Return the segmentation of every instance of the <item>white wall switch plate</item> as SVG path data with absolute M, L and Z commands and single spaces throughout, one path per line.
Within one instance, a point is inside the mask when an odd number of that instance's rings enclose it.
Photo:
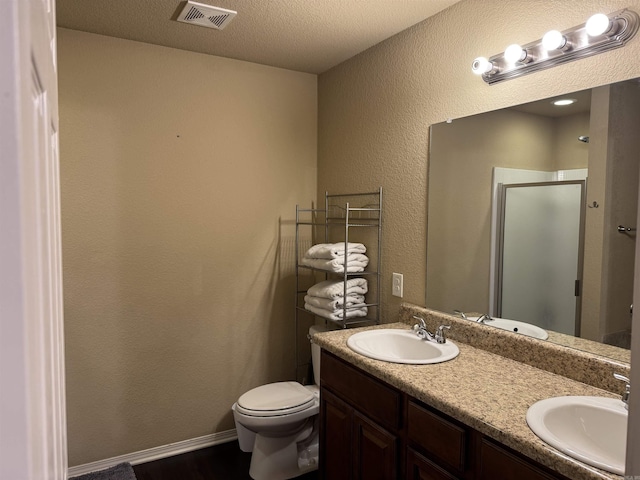
M 393 273 L 392 276 L 392 295 L 395 296 L 399 297 L 403 297 L 403 275 L 398 273 Z

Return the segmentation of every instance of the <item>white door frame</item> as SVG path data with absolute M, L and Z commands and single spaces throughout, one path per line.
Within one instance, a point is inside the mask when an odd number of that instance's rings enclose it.
M 66 478 L 67 466 L 61 252 L 60 233 L 58 117 L 56 50 L 55 0 L 0 0 L 0 159 L 0 478 L 15 480 L 62 480 Z

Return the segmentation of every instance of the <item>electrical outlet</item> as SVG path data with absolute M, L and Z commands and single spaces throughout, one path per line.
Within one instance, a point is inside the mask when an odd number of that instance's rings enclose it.
M 393 273 L 392 276 L 392 295 L 395 296 L 399 297 L 403 297 L 403 275 L 398 273 Z

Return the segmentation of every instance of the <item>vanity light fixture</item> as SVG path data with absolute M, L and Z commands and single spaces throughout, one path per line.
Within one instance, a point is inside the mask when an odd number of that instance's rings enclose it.
M 511 44 L 504 52 L 488 58 L 478 57 L 472 63 L 472 72 L 481 76 L 486 83 L 491 84 L 555 66 L 564 63 L 604 52 L 622 46 L 637 33 L 640 23 L 640 18 L 635 11 L 624 9 L 608 15 L 598 13 L 589 18 L 586 23 L 563 31 L 553 30 L 546 33 L 542 39 L 525 45 Z

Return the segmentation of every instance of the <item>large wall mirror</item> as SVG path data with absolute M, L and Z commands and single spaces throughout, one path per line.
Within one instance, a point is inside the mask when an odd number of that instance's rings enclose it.
M 629 358 L 639 176 L 640 150 L 640 82 L 632 80 L 433 125 L 430 136 L 428 213 L 426 307 L 449 313 L 464 312 L 470 317 L 489 313 L 496 326 L 628 362 Z M 561 98 L 575 101 L 568 105 L 554 105 Z

